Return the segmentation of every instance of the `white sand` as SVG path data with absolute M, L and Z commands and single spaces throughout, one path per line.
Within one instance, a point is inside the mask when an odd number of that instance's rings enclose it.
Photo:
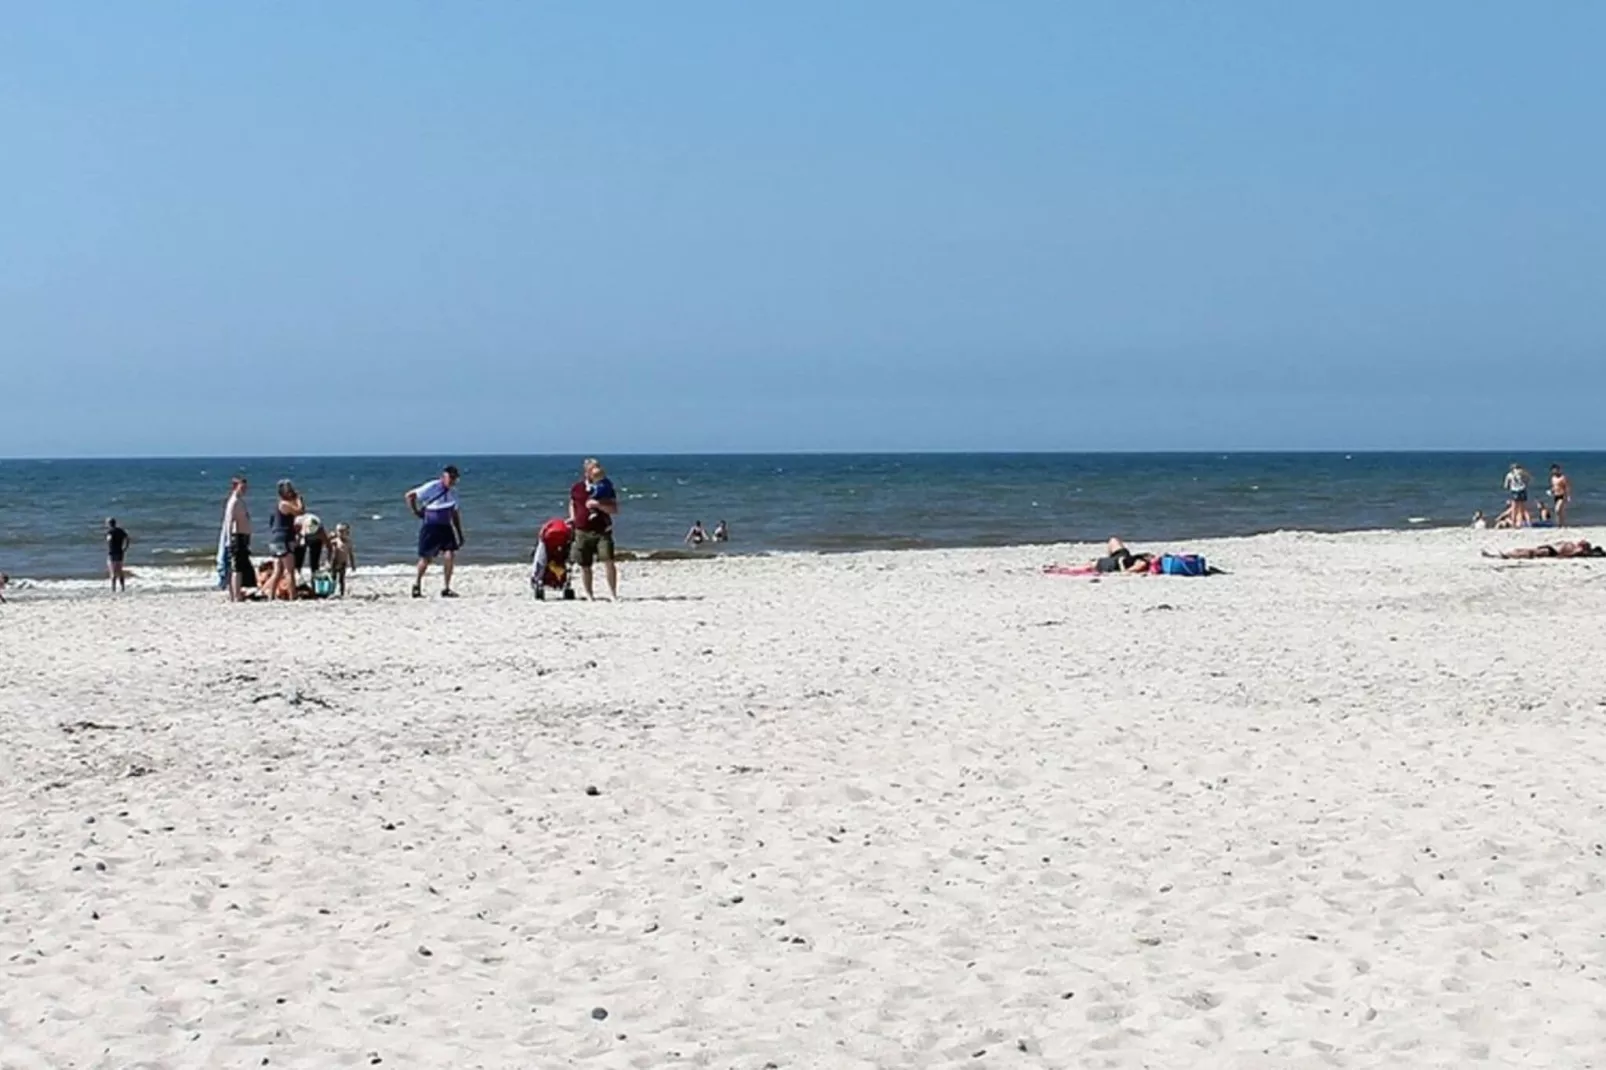
M 467 572 L 460 602 L 410 601 L 394 579 L 381 597 L 336 604 L 227 606 L 209 594 L 12 602 L 0 614 L 0 1067 L 41 1067 L 674 1067 L 1417 1067 L 1606 1065 L 1606 562 L 1487 563 L 1476 549 L 1529 541 L 1502 532 L 1333 536 L 1283 535 L 1200 546 L 1234 574 L 1206 580 L 1045 578 L 1036 567 L 1090 548 L 757 559 L 628 566 L 624 605 L 534 604 L 515 569 Z

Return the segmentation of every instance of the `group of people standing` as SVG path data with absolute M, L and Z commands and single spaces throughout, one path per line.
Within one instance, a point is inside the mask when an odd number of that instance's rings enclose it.
M 1474 515 L 1473 526 L 1480 529 L 1487 528 L 1565 527 L 1572 491 L 1570 480 L 1559 464 L 1552 464 L 1549 469 L 1549 502 L 1540 502 L 1537 518 L 1530 509 L 1529 494 L 1534 481 L 1532 476 L 1519 462 L 1512 462 L 1502 484 L 1508 499 L 1506 507 L 1491 525 L 1480 510 Z
M 619 510 L 619 497 L 602 464 L 595 458 L 586 458 L 581 465 L 580 479 L 571 485 L 565 521 L 568 565 L 579 565 L 585 597 L 594 599 L 594 567 L 601 561 L 611 598 L 618 598 L 618 577 L 612 524 Z M 411 594 L 415 599 L 423 597 L 423 582 L 432 563 L 440 558 L 443 578 L 442 598 L 457 598 L 451 586 L 456 554 L 465 542 L 458 488 L 460 474 L 456 467 L 448 464 L 439 477 L 407 492 L 404 500 L 421 523 L 418 535 L 416 572 Z M 538 535 L 531 581 L 540 593 L 541 575 L 547 567 L 547 541 Z
M 235 476 L 225 505 L 218 557 L 220 580 L 226 585 L 231 601 L 246 601 L 254 590 L 259 597 L 292 601 L 302 597 L 345 596 L 348 573 L 357 567 L 349 525 L 341 522 L 330 535 L 317 515 L 311 512 L 291 480 L 283 479 L 276 484 L 276 499 L 268 518 L 268 560 L 254 566 L 252 559 L 253 524 L 247 496 L 249 482 L 245 476 Z M 301 580 L 303 569 L 309 572 L 308 583 Z M 321 568 L 327 555 L 327 573 Z
M 347 574 L 357 566 L 349 525 L 340 523 L 331 537 L 290 479 L 279 480 L 267 523 L 268 559 L 259 566 L 252 564 L 253 521 L 247 498 L 248 478 L 236 475 L 225 503 L 218 558 L 220 585 L 226 585 L 231 601 L 249 600 L 254 589 L 259 597 L 288 600 L 346 592 Z M 570 489 L 566 522 L 572 533 L 568 560 L 579 567 L 586 596 L 593 599 L 593 569 L 601 561 L 611 598 L 619 597 L 612 523 L 619 510 L 618 494 L 598 459 L 588 458 L 582 464 L 581 477 Z M 417 563 L 411 597 L 422 598 L 425 579 L 433 562 L 441 561 L 441 598 L 458 598 L 452 586 L 456 554 L 466 543 L 459 490 L 461 475 L 456 465 L 446 465 L 438 477 L 405 492 L 404 500 L 420 524 L 417 540 Z M 129 538 L 108 519 L 108 555 L 114 563 L 113 585 L 120 581 L 122 556 Z M 329 590 L 320 589 L 319 579 L 328 576 Z M 302 571 L 309 570 L 311 582 L 302 583 Z M 319 569 L 327 554 L 327 574 Z

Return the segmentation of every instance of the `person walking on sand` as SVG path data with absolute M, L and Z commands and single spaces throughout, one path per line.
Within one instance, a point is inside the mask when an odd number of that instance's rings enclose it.
M 459 481 L 459 471 L 454 465 L 446 465 L 441 476 L 407 492 L 405 498 L 409 508 L 422 522 L 418 538 L 418 557 L 415 581 L 410 594 L 415 598 L 423 597 L 422 584 L 430 564 L 436 557 L 442 557 L 443 587 L 441 593 L 442 598 L 458 598 L 451 585 L 453 576 L 456 552 L 461 549 L 465 541 L 462 527 L 459 500 L 456 488 Z
M 1531 483 L 1531 476 L 1518 462 L 1513 462 L 1504 480 L 1504 487 L 1512 504 L 1514 527 L 1528 527 L 1532 520 L 1527 504 L 1528 498 L 1528 489 Z
M 1549 469 L 1550 493 L 1554 509 L 1556 527 L 1567 527 L 1567 509 L 1571 499 L 1570 479 L 1563 471 L 1559 464 L 1552 464 Z
M 220 568 L 226 572 L 226 581 L 230 602 L 242 602 L 246 600 L 245 588 L 256 588 L 257 582 L 250 554 L 252 531 L 252 523 L 246 499 L 249 481 L 243 476 L 236 476 L 231 482 L 231 490 L 225 506 L 220 544 Z
M 119 526 L 115 518 L 107 518 L 105 522 L 105 534 L 107 549 L 108 571 L 112 592 L 126 591 L 126 580 L 124 565 L 126 551 L 132 540 L 126 531 Z
M 305 511 L 305 504 L 291 481 L 285 478 L 277 484 L 278 499 L 269 520 L 269 553 L 272 559 L 272 570 L 266 586 L 269 593 L 278 592 L 282 581 L 288 578 L 288 601 L 296 601 L 296 580 L 294 556 L 296 521 Z
M 581 465 L 582 479 L 571 486 L 568 518 L 576 533 L 571 553 L 573 561 L 578 563 L 582 574 L 582 585 L 588 599 L 594 600 L 593 565 L 598 558 L 602 558 L 611 599 L 618 600 L 618 581 L 613 533 L 613 520 L 619 509 L 617 494 L 603 467 L 596 458 L 587 458 Z

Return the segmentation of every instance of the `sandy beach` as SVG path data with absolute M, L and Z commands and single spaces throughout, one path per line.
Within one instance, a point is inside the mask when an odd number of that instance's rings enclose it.
M 0 618 L 0 1066 L 8 1068 L 243 1067 L 1417 1067 L 1606 1065 L 1606 676 L 1598 651 L 1606 612 L 1606 561 L 1488 562 L 1479 548 L 1532 544 L 1557 533 L 1438 531 L 1327 536 L 1282 534 L 1194 545 L 1231 574 L 1207 579 L 1044 577 L 1042 564 L 1091 558 L 1092 546 L 726 559 L 627 565 L 623 604 L 535 604 L 518 568 L 464 570 L 458 602 L 408 600 L 405 580 L 361 577 L 345 603 L 228 606 L 214 593 L 31 600 L 17 591 Z

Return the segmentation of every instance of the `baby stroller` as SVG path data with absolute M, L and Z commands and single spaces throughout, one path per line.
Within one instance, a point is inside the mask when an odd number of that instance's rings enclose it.
M 533 558 L 530 584 L 536 600 L 545 600 L 546 589 L 561 590 L 563 600 L 574 600 L 576 596 L 571 584 L 567 561 L 574 531 L 566 519 L 553 518 L 545 523 L 540 530 Z

